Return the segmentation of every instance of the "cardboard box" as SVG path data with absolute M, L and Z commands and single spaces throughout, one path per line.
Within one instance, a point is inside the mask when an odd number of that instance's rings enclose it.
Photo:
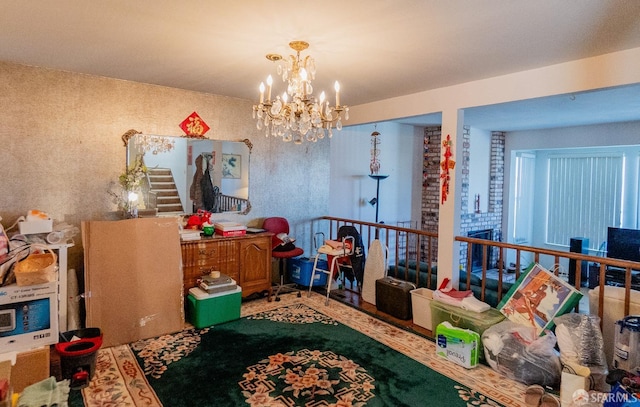
M 19 393 L 27 386 L 37 383 L 50 377 L 50 349 L 48 345 L 40 348 L 18 353 L 15 364 L 11 369 L 11 385 L 14 392 Z
M 56 343 L 58 339 L 59 330 L 58 323 L 58 301 L 57 282 L 30 286 L 21 286 L 13 285 L 0 287 L 0 348 L 3 352 L 22 351 Z
M 191 323 L 198 329 L 239 319 L 241 314 L 241 287 L 237 287 L 235 290 L 231 291 L 212 294 L 208 294 L 198 287 L 190 288 L 187 298 L 187 319 Z
M 0 407 L 11 407 L 13 403 L 11 403 L 13 392 L 10 381 L 11 376 L 12 360 L 0 360 L 0 384 L 4 385 L 4 388 L 0 388 L 0 394 L 5 393 L 4 398 L 0 396 Z M 0 359 L 2 356 L 0 354 Z
M 184 328 L 184 297 L 181 249 L 178 223 L 175 218 L 142 218 L 114 221 L 96 221 L 82 222 L 82 234 L 85 264 L 86 326 L 100 328 L 104 334 L 102 346 L 107 347 L 124 344 L 179 331 Z
M 294 258 L 288 260 L 288 271 L 290 280 L 295 283 L 304 286 L 309 287 L 311 282 L 311 276 L 313 271 L 314 259 L 311 259 L 304 257 Z M 325 286 L 327 283 L 327 277 L 328 275 L 320 271 L 317 271 L 314 277 L 313 286 Z M 328 265 L 326 260 L 318 260 L 318 269 L 328 270 Z
M 436 328 L 436 354 L 441 357 L 453 362 L 466 368 L 472 368 L 478 365 L 479 353 L 479 345 L 481 342 L 479 334 L 471 330 L 454 327 L 448 322 L 440 323 Z

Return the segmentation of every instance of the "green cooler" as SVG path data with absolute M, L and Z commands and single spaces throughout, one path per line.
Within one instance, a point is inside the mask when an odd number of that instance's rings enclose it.
M 239 319 L 241 314 L 241 286 L 233 290 L 211 294 L 207 293 L 198 287 L 191 288 L 187 297 L 187 320 L 198 329 L 234 320 Z

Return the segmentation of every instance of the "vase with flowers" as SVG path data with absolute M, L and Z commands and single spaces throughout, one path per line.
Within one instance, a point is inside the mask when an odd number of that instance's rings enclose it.
M 117 205 L 118 209 L 123 215 L 124 218 L 136 218 L 139 205 L 140 205 L 142 181 L 146 178 L 147 168 L 144 164 L 141 155 L 138 155 L 133 162 L 118 178 L 118 183 L 112 183 L 116 190 L 109 191 L 114 203 Z

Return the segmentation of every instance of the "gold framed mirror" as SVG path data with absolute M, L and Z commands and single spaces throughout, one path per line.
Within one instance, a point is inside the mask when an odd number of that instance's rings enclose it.
M 144 134 L 134 130 L 130 130 L 121 137 L 126 148 L 126 165 L 128 169 L 139 161 L 147 168 L 146 176 L 141 185 L 142 200 L 146 209 L 157 209 L 158 216 L 195 213 L 200 209 L 215 213 L 234 213 L 247 214 L 251 208 L 249 197 L 249 175 L 252 144 L 248 139 L 236 141 L 216 140 L 199 137 L 155 135 Z

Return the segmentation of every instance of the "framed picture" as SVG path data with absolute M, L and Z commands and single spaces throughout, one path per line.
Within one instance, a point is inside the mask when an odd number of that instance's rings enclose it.
M 222 153 L 222 178 L 241 179 L 241 171 L 242 159 L 241 155 L 237 154 L 226 154 Z

